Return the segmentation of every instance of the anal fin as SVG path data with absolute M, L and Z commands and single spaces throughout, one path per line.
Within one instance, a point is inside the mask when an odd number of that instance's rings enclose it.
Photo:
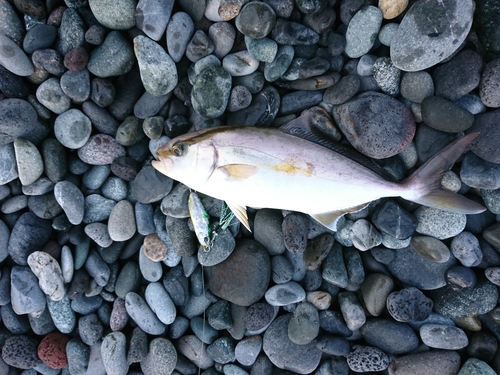
M 316 214 L 309 215 L 324 226 L 333 231 L 337 231 L 337 223 L 340 218 L 344 215 L 348 213 L 355 212 L 359 211 L 365 208 L 369 203 L 365 203 L 360 205 L 355 206 L 344 209 L 332 211 Z
M 226 204 L 242 224 L 251 232 L 250 226 L 249 225 L 246 207 L 229 202 L 226 201 Z

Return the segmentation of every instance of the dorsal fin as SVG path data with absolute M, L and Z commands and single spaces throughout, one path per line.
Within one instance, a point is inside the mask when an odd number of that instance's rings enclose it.
M 287 133 L 307 140 L 329 149 L 350 159 L 362 165 L 381 176 L 387 179 L 389 179 L 386 172 L 376 162 L 355 150 L 347 147 L 332 140 L 325 135 L 313 125 L 312 115 L 309 111 L 299 117 L 292 120 L 279 128 L 282 131 Z

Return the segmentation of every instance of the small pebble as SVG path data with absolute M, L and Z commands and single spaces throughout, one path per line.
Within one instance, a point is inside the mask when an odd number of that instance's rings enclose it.
M 419 330 L 423 343 L 432 348 L 451 350 L 458 350 L 468 346 L 469 341 L 464 331 L 457 327 L 438 324 L 423 324 Z
M 43 172 L 43 161 L 41 155 L 36 146 L 29 141 L 19 138 L 14 141 L 14 149 L 17 166 L 17 170 L 19 175 L 19 179 L 22 185 L 29 185 L 35 182 L 40 177 Z
M 193 21 L 187 13 L 182 12 L 178 12 L 173 15 L 168 23 L 166 31 L 167 49 L 170 56 L 174 62 L 178 63 L 186 52 L 187 46 L 194 33 L 194 26 Z M 159 40 L 161 38 L 152 38 L 155 40 Z
M 107 374 L 116 375 L 127 374 L 129 366 L 126 359 L 126 336 L 121 332 L 111 332 L 104 337 L 101 346 L 101 355 L 103 364 Z
M 176 367 L 178 359 L 176 350 L 173 344 L 165 338 L 155 338 L 150 342 L 148 354 L 146 356 L 141 362 L 141 369 L 144 375 L 170 375 Z
M 44 252 L 36 251 L 28 256 L 28 264 L 33 272 L 39 280 L 39 285 L 41 290 L 48 295 L 49 298 L 54 301 L 59 301 L 65 296 L 64 281 L 59 263 L 50 255 Z
M 69 337 L 58 332 L 54 332 L 47 335 L 42 339 L 38 347 L 38 355 L 40 359 L 52 369 L 62 369 L 68 365 L 68 361 L 66 351 L 66 344 L 70 341 Z
M 156 316 L 144 300 L 137 294 L 133 292 L 128 292 L 125 298 L 127 313 L 129 314 L 130 318 L 134 320 L 141 329 L 145 332 L 152 335 L 161 335 L 165 330 L 165 326 Z
M 40 103 L 53 112 L 57 114 L 61 114 L 70 108 L 71 103 L 71 99 L 64 93 L 57 78 L 53 77 L 45 81 L 37 88 L 36 93 L 36 97 Z
M 29 76 L 34 72 L 34 68 L 32 63 L 20 47 L 7 36 L 0 33 L 0 64 L 8 70 L 15 74 L 19 76 Z
M 355 345 L 353 348 L 355 350 L 347 355 L 347 362 L 351 370 L 357 372 L 373 372 L 382 371 L 386 369 L 389 365 L 389 359 L 387 355 L 382 351 L 376 347 Z
M 410 287 L 400 290 L 402 291 L 391 293 L 387 298 L 387 308 L 392 317 L 399 322 L 407 322 L 420 321 L 426 319 L 430 314 L 432 312 L 433 304 L 432 300 L 424 295 L 420 290 L 414 287 Z

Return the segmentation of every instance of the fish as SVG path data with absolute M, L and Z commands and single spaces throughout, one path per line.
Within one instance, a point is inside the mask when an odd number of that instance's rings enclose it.
M 156 151 L 157 160 L 152 161 L 152 166 L 160 172 L 196 191 L 224 201 L 241 223 L 250 231 L 247 212 L 247 207 L 287 210 L 305 213 L 332 231 L 336 231 L 338 220 L 345 214 L 361 210 L 371 202 L 382 198 L 399 197 L 423 205 L 457 213 L 474 214 L 486 211 L 482 205 L 463 196 L 442 188 L 440 182 L 444 174 L 455 162 L 479 133 L 472 133 L 454 141 L 431 158 L 407 178 L 399 182 L 389 181 L 370 168 L 335 150 L 335 146 L 325 140 L 315 141 L 319 137 L 306 130 L 311 128 L 311 116 L 306 113 L 281 128 L 265 128 L 249 126 L 220 126 L 187 133 L 171 139 Z M 293 129 L 305 129 L 299 132 L 302 136 L 293 135 Z

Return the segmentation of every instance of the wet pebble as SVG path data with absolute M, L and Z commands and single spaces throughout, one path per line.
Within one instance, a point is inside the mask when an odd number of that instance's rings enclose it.
M 409 287 L 397 292 L 394 292 L 389 295 L 387 299 L 387 308 L 392 317 L 399 322 L 407 322 L 420 321 L 426 319 L 430 314 L 432 312 L 433 304 L 432 300 L 427 297 L 418 289 L 414 287 Z
M 411 239 L 411 247 L 420 255 L 429 260 L 440 263 L 447 262 L 449 261 L 451 255 L 450 251 L 446 245 L 442 242 L 432 237 L 424 236 L 413 236 Z

